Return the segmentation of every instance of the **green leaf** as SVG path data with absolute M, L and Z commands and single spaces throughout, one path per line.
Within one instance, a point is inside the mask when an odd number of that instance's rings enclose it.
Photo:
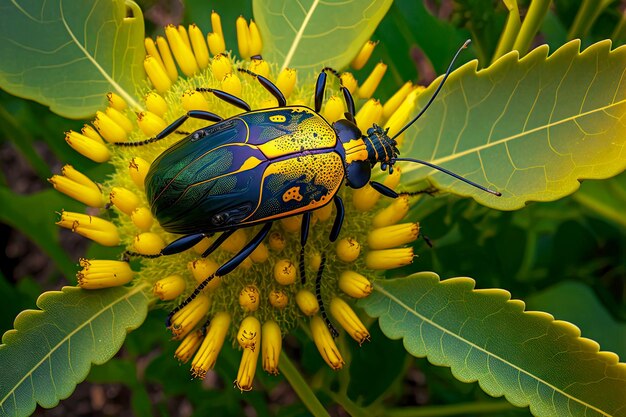
M 626 324 L 618 322 L 612 317 L 600 302 L 591 288 L 581 283 L 572 281 L 565 281 L 550 287 L 545 290 L 530 296 L 527 300 L 527 308 L 538 309 L 548 311 L 560 319 L 575 322 L 586 335 L 601 343 L 603 347 L 615 352 L 622 357 L 626 357 Z
M 72 276 L 76 271 L 75 262 L 71 261 L 67 254 L 59 244 L 58 238 L 59 227 L 55 225 L 55 210 L 79 208 L 80 204 L 52 189 L 29 195 L 22 195 L 14 193 L 7 188 L 0 186 L 0 221 L 9 225 L 22 232 L 50 256 L 66 276 Z M 36 217 L 33 213 L 39 213 Z M 48 215 L 40 215 L 44 212 Z
M 338 2 L 323 2 L 319 0 L 302 0 L 298 1 L 282 0 L 253 0 L 253 12 L 263 39 L 263 55 L 268 61 L 279 63 L 281 70 L 288 67 L 311 73 L 318 71 L 325 65 L 338 69 L 346 67 L 370 37 L 391 5 L 392 0 L 350 0 Z
M 530 201 L 552 201 L 577 191 L 581 179 L 604 179 L 615 175 L 626 169 L 626 155 L 623 151 L 626 140 L 626 125 L 623 120 L 626 109 L 626 48 L 621 47 L 610 52 L 611 43 L 607 40 L 593 45 L 580 54 L 578 41 L 569 42 L 547 58 L 548 49 L 545 45 L 537 48 L 520 60 L 516 51 L 503 56 L 487 69 L 476 72 L 476 61 L 467 63 L 452 74 L 432 106 L 417 123 L 407 131 L 402 155 L 431 161 L 481 184 L 494 188 L 503 193 L 503 197 L 496 197 L 472 187 L 438 171 L 416 164 L 403 163 L 403 184 L 411 184 L 427 178 L 439 188 L 463 196 L 471 196 L 483 205 L 503 210 L 519 209 Z M 430 98 L 439 81 L 435 81 L 419 98 L 419 108 Z
M 67 117 L 84 118 L 91 116 L 106 103 L 105 94 L 112 91 L 120 95 L 134 108 L 142 107 L 133 98 L 136 86 L 143 85 L 145 77 L 142 64 L 145 53 L 143 44 L 144 32 L 143 16 L 139 7 L 130 0 L 113 0 L 90 2 L 53 0 L 52 1 L 4 2 L 0 5 L 0 38 L 4 42 L 0 52 L 0 87 L 15 95 L 34 100 L 47 105 L 56 113 Z
M 361 303 L 369 315 L 379 318 L 381 330 L 391 339 L 402 338 L 408 352 L 419 357 L 427 357 L 433 364 L 450 367 L 456 378 L 466 382 L 478 381 L 482 389 L 492 396 L 504 396 L 515 406 L 529 406 L 535 416 L 626 416 L 624 405 L 624 387 L 626 383 L 626 365 L 618 362 L 618 356 L 609 352 L 599 352 L 599 345 L 590 339 L 581 338 L 579 329 L 566 322 L 554 320 L 550 314 L 538 312 L 524 312 L 524 303 L 518 300 L 511 300 L 508 291 L 495 289 L 474 290 L 474 280 L 467 278 L 456 278 L 440 281 L 436 273 L 424 272 L 406 278 L 376 282 L 374 293 Z
M 101 364 L 110 359 L 121 347 L 127 332 L 138 327 L 145 320 L 149 300 L 145 285 L 132 288 L 124 287 L 88 291 L 75 287 L 65 287 L 60 291 L 46 292 L 37 300 L 37 306 L 42 310 L 26 310 L 15 319 L 15 329 L 4 333 L 0 347 L 0 367 L 2 374 L 0 381 L 0 414 L 9 416 L 27 416 L 34 411 L 36 404 L 49 408 L 70 395 L 77 384 L 86 378 L 92 363 Z

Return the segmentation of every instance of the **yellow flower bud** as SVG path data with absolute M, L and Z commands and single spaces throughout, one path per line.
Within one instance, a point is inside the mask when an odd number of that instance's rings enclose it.
M 175 64 L 169 45 L 166 39 L 161 36 L 158 36 L 156 41 L 163 64 L 166 73 L 171 82 L 175 82 L 178 77 L 178 71 Z M 158 87 L 157 89 L 161 94 L 167 90 L 160 91 Z
M 105 142 L 96 130 L 91 126 L 87 124 L 84 124 L 83 128 L 81 129 L 81 133 L 85 136 L 99 143 L 104 144 Z
M 412 89 L 397 110 L 391 114 L 385 125 L 385 129 L 389 129 L 388 135 L 393 136 L 403 128 L 408 121 L 415 107 L 417 98 L 420 92 L 425 88 L 420 86 Z M 404 133 L 397 138 L 398 144 L 402 143 L 400 139 L 404 137 Z
M 242 88 L 240 79 L 236 75 L 232 73 L 227 73 L 224 77 L 221 84 L 222 90 L 235 96 L 240 96 L 241 94 Z
M 57 190 L 80 202 L 92 207 L 104 207 L 104 202 L 103 197 L 101 192 L 97 185 L 91 181 L 88 177 L 74 169 L 71 165 L 67 165 L 62 168 L 62 175 L 54 175 L 48 180 L 53 186 Z
M 252 350 L 244 349 L 237 376 L 237 378 L 233 383 L 242 391 L 240 392 L 252 390 L 252 385 L 260 352 L 260 349 Z
M 199 283 L 203 282 L 207 278 L 215 273 L 220 266 L 214 261 L 206 258 L 202 258 L 188 263 L 188 267 L 190 270 L 195 280 Z M 218 287 L 221 281 L 221 277 L 215 277 L 206 285 L 205 290 L 210 291 Z
M 246 19 L 241 15 L 236 21 L 236 27 L 238 44 L 239 54 L 243 59 L 247 59 L 251 57 L 250 50 L 250 33 L 248 25 Z
M 267 247 L 264 243 L 262 243 L 251 253 L 250 258 L 253 262 L 258 263 L 262 263 L 266 261 L 268 259 L 269 255 L 269 251 Z
M 415 241 L 419 235 L 419 223 L 403 223 L 401 224 L 393 225 L 375 229 L 368 234 L 368 243 L 370 249 L 388 249 L 403 245 Z
M 340 77 L 342 85 L 346 87 L 353 96 L 357 90 L 358 86 L 357 80 L 354 78 L 353 74 L 348 72 L 345 72 L 340 75 Z
M 150 165 L 148 162 L 143 159 L 138 157 L 134 157 L 129 164 L 129 174 L 133 182 L 139 189 L 143 190 L 144 188 L 145 178 L 149 169 Z
M 161 279 L 156 282 L 153 287 L 153 294 L 162 300 L 172 300 L 176 298 L 182 294 L 186 287 L 186 283 L 182 276 L 178 275 L 171 275 Z
M 194 90 L 186 90 L 182 95 L 181 99 L 181 103 L 184 110 L 188 111 L 193 110 L 199 110 L 208 111 L 210 110 L 208 102 L 204 95 Z
M 239 298 L 239 303 L 243 310 L 247 312 L 253 312 L 257 310 L 259 306 L 260 300 L 260 295 L 259 291 L 257 287 L 253 285 L 247 285 L 240 291 Z
M 94 241 L 104 246 L 115 246 L 119 245 L 120 241 L 118 230 L 114 224 L 98 217 L 74 212 L 62 211 L 61 218 L 56 224 L 62 227 L 70 230 Z
M 193 377 L 204 379 L 208 370 L 214 367 L 217 357 L 222 347 L 229 328 L 231 318 L 229 314 L 225 312 L 219 312 L 212 318 L 205 337 L 201 345 L 192 362 L 192 373 Z
M 261 333 L 262 335 L 262 345 L 263 369 L 267 372 L 273 375 L 278 375 L 278 367 L 282 344 L 282 338 L 280 329 L 277 323 L 271 320 L 268 320 L 263 324 Z
M 269 244 L 271 249 L 276 252 L 280 252 L 285 248 L 286 244 L 286 242 L 284 236 L 279 232 L 272 232 L 269 236 Z
M 226 251 L 234 254 L 239 252 L 246 244 L 248 240 L 245 231 L 242 229 L 238 229 L 229 237 L 223 242 L 220 248 Z
M 163 97 L 155 92 L 151 91 L 146 94 L 144 98 L 146 105 L 147 110 L 162 118 L 167 111 L 167 104 Z
M 135 236 L 133 244 L 135 251 L 143 255 L 155 255 L 159 254 L 166 245 L 164 241 L 160 235 L 155 233 L 146 232 Z
M 170 328 L 174 340 L 180 340 L 192 330 L 199 323 L 205 318 L 210 306 L 210 302 L 208 297 L 202 294 L 200 294 L 172 316 Z
M 411 264 L 413 261 L 414 256 L 413 252 L 413 248 L 410 247 L 406 248 L 401 248 L 369 251 L 367 254 L 365 259 L 367 268 L 377 270 L 387 270 L 397 268 Z
M 378 63 L 372 72 L 365 81 L 359 88 L 358 93 L 359 98 L 368 99 L 371 97 L 378 86 L 387 69 L 387 65 L 381 62 L 382 63 Z
M 220 34 L 214 32 L 207 34 L 207 41 L 210 50 L 213 55 L 223 54 L 226 50 L 225 43 L 223 36 Z
M 97 289 L 106 288 L 124 285 L 131 281 L 134 274 L 127 262 L 106 260 L 93 260 L 81 259 L 80 264 L 83 269 L 77 273 L 78 285 L 84 289 Z
M 169 25 L 165 27 L 165 33 L 172 52 L 179 67 L 184 74 L 189 77 L 198 71 L 197 63 L 190 47 L 185 42 L 181 36 L 180 33 L 174 25 Z
M 374 207 L 379 200 L 382 195 L 367 183 L 364 187 L 354 190 L 353 195 L 353 199 L 352 203 L 356 210 L 363 212 L 369 211 L 370 209 Z
M 365 327 L 356 314 L 345 301 L 340 298 L 336 297 L 331 300 L 330 307 L 330 311 L 332 315 L 350 336 L 361 345 L 364 342 L 370 340 L 370 335 Z
M 177 29 L 180 36 L 186 46 L 191 50 L 191 43 L 189 37 L 189 36 L 185 27 L 181 25 L 179 25 L 175 28 Z
M 189 333 L 183 340 L 176 350 L 174 355 L 180 362 L 185 363 L 192 357 L 199 347 L 203 339 L 203 334 L 201 330 L 196 330 L 196 331 Z
M 302 220 L 302 216 L 298 215 L 299 216 L 293 216 L 280 219 L 281 224 L 284 230 L 290 233 L 300 233 L 301 229 Z
M 221 24 L 221 19 L 218 13 L 214 11 L 212 11 L 211 16 L 211 26 L 213 30 L 214 33 L 218 33 L 219 35 L 223 37 L 222 25 Z
M 344 363 L 345 363 L 325 323 L 318 315 L 312 317 L 310 325 L 314 342 L 320 354 L 324 360 L 333 370 L 337 370 L 341 369 Z
M 105 140 L 111 143 L 118 142 L 122 142 L 126 141 L 127 137 L 127 132 L 109 116 L 101 111 L 97 111 L 95 119 L 93 122 L 93 124 Z
M 322 258 L 320 253 L 316 252 L 314 252 L 314 253 L 310 255 L 310 268 L 315 271 L 318 271 L 321 265 L 321 260 Z
M 316 296 L 311 292 L 307 290 L 300 290 L 296 295 L 296 302 L 298 306 L 303 313 L 308 316 L 312 316 L 316 314 L 319 310 L 319 305 Z
M 378 42 L 376 42 L 369 40 L 363 46 L 357 55 L 350 64 L 355 70 L 359 70 L 365 66 Z
M 326 205 L 318 209 L 313 212 L 313 217 L 317 218 L 320 222 L 324 222 L 331 218 L 332 213 L 332 209 L 333 205 L 331 204 L 326 204 Z
M 143 60 L 144 68 L 148 77 L 152 83 L 154 87 L 159 93 L 163 93 L 169 90 L 171 86 L 172 82 L 171 78 L 167 72 L 158 61 L 157 59 L 150 55 L 149 55 Z
M 295 69 L 285 68 L 279 74 L 276 81 L 276 85 L 287 99 L 292 93 L 296 83 L 297 79 L 297 73 Z
M 249 68 L 249 70 L 255 73 L 264 77 L 269 78 L 270 74 L 270 69 L 269 64 L 265 61 L 261 59 L 252 59 Z
M 336 248 L 336 252 L 339 259 L 345 262 L 354 262 L 358 257 L 360 253 L 361 247 L 359 243 L 356 239 L 352 238 L 343 238 L 337 242 Z
M 278 290 L 272 290 L 269 294 L 269 300 L 271 305 L 279 309 L 281 309 L 287 306 L 289 301 L 289 297 L 288 296 L 285 292 Z
M 370 128 L 372 127 L 374 123 L 378 124 L 382 117 L 383 109 L 381 103 L 376 99 L 370 99 L 363 105 L 356 115 L 357 125 L 362 132 L 366 132 Z
M 340 97 L 332 95 L 327 101 L 324 106 L 322 114 L 325 119 L 331 124 L 344 117 L 344 114 L 346 110 L 345 107 L 343 97 Z
M 120 187 L 113 187 L 110 193 L 110 199 L 111 203 L 124 213 L 130 216 L 133 211 L 140 206 L 140 201 L 138 197 L 132 192 L 124 188 Z
M 127 104 L 124 99 L 115 93 L 114 92 L 111 92 L 107 93 L 107 99 L 111 107 L 114 108 L 119 111 L 123 111 L 127 108 Z
M 259 321 L 256 317 L 252 316 L 246 316 L 242 321 L 239 329 L 237 335 L 237 340 L 240 346 L 244 349 L 248 349 L 254 351 L 259 347 L 261 340 L 261 325 Z
M 394 199 L 390 205 L 377 213 L 372 220 L 372 225 L 376 228 L 378 228 L 391 225 L 396 223 L 403 219 L 408 212 L 410 207 L 409 204 L 409 197 L 405 195 L 400 195 L 398 198 Z
M 209 62 L 209 53 L 205 39 L 203 34 L 200 28 L 195 24 L 189 25 L 189 36 L 195 57 L 198 65 L 201 70 L 207 67 Z
M 193 247 L 194 252 L 201 255 L 202 254 L 208 249 L 212 242 L 210 239 L 205 237 L 198 243 Z
M 346 294 L 355 298 L 364 298 L 368 296 L 372 293 L 373 289 L 372 285 L 367 278 L 354 271 L 347 270 L 347 271 L 342 272 L 338 281 L 339 288 Z
M 131 133 L 134 129 L 132 122 L 120 111 L 112 107 L 108 107 L 106 110 L 106 115 L 110 117 L 115 123 L 124 129 L 126 133 Z
M 274 268 L 274 277 L 277 282 L 282 285 L 289 285 L 294 283 L 296 278 L 296 268 L 294 264 L 290 261 L 286 259 L 281 259 L 275 263 Z
M 407 81 L 392 97 L 387 100 L 383 106 L 383 114 L 384 118 L 388 120 L 391 115 L 397 110 L 404 101 L 408 95 L 413 89 L 413 84 L 411 81 Z
M 262 41 L 260 33 L 258 27 L 252 19 L 249 25 L 250 43 L 250 47 L 249 52 L 251 56 L 261 55 L 262 51 Z
M 229 58 L 224 55 L 220 54 L 214 56 L 211 62 L 211 70 L 215 78 L 219 81 L 224 79 L 226 75 L 232 72 L 232 66 Z
M 157 48 L 157 46 L 154 40 L 150 38 L 145 38 L 144 43 L 144 44 L 146 51 L 146 55 L 151 56 L 156 59 L 158 63 L 162 68 L 165 72 L 165 67 L 159 52 Z
M 137 114 L 137 123 L 139 127 L 142 131 L 147 137 L 154 137 L 164 129 L 167 127 L 167 123 L 161 118 L 155 114 L 148 111 L 144 111 Z

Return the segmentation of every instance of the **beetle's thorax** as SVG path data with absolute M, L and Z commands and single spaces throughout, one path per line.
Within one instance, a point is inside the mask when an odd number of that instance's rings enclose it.
M 390 164 L 398 155 L 397 143 L 395 139 L 391 139 L 387 134 L 387 129 L 384 130 L 379 126 L 375 124 L 367 130 L 367 135 L 362 136 L 368 154 L 367 158 L 373 165 L 377 162 L 383 164 Z

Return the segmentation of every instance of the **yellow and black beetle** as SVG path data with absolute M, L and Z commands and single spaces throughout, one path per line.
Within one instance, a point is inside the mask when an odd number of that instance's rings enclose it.
M 218 232 L 222 233 L 201 256 L 205 257 L 218 248 L 236 229 L 262 224 L 262 228 L 243 249 L 202 282 L 187 299 L 171 312 L 168 318 L 168 326 L 173 315 L 192 300 L 214 277 L 227 275 L 249 256 L 268 234 L 274 220 L 302 214 L 300 265 L 301 280 L 305 280 L 303 260 L 312 211 L 334 202 L 337 212 L 330 234 L 330 241 L 335 241 L 339 235 L 344 216 L 344 207 L 338 192 L 345 178 L 346 186 L 357 189 L 369 183 L 375 190 L 388 197 L 399 197 L 396 192 L 382 184 L 371 180 L 371 170 L 379 162 L 382 169 L 391 171 L 397 161 L 417 162 L 440 170 L 465 182 L 495 195 L 499 194 L 428 162 L 409 158 L 399 158 L 395 138 L 419 118 L 432 102 L 448 77 L 455 59 L 468 42 L 456 54 L 438 88 L 422 111 L 391 139 L 381 127 L 374 125 L 364 135 L 356 125 L 354 100 L 347 88 L 340 85 L 347 107 L 346 118 L 330 124 L 320 115 L 328 72 L 340 79 L 338 72 L 326 67 L 319 74 L 315 89 L 315 109 L 304 106 L 288 106 L 282 92 L 268 79 L 244 69 L 239 70 L 252 76 L 277 99 L 278 107 L 252 111 L 249 105 L 241 99 L 221 90 L 198 87 L 197 91 L 210 93 L 246 112 L 226 119 L 207 111 L 190 111 L 172 123 L 156 136 L 145 141 L 116 144 L 120 146 L 141 146 L 161 140 L 177 130 L 189 117 L 216 122 L 192 133 L 163 152 L 151 165 L 145 180 L 145 188 L 152 212 L 164 230 L 184 236 L 165 246 L 158 256 L 175 254 L 191 248 L 204 238 Z M 316 293 L 324 320 L 334 336 L 336 331 L 326 316 L 321 300 L 320 285 L 324 261 L 317 275 Z M 126 255 L 139 255 L 128 251 Z

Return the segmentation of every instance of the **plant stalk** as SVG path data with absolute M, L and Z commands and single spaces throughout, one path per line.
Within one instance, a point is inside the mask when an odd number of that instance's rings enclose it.
M 610 1 L 584 0 L 578 11 L 574 21 L 568 33 L 567 39 L 570 40 L 584 37 L 590 29 L 595 21 L 605 8 L 609 5 Z
M 516 0 L 503 0 L 509 12 L 505 25 L 500 37 L 496 50 L 493 55 L 491 63 L 492 63 L 502 56 L 511 51 L 520 30 L 521 23 L 518 6 Z
M 308 384 L 285 353 L 283 353 L 280 358 L 279 365 L 280 370 L 296 393 L 314 417 L 330 417 L 325 408 L 310 388 Z
M 547 13 L 551 3 L 551 0 L 533 0 L 531 3 L 526 16 L 523 21 L 518 35 L 513 46 L 513 49 L 518 50 L 521 56 L 525 55 L 529 49 L 535 36 L 539 29 Z
M 386 417 L 437 417 L 463 415 L 486 413 L 491 413 L 515 409 L 515 406 L 506 401 L 497 401 L 492 402 L 477 402 L 461 404 L 436 406 L 431 406 L 404 408 L 391 409 L 383 414 Z

